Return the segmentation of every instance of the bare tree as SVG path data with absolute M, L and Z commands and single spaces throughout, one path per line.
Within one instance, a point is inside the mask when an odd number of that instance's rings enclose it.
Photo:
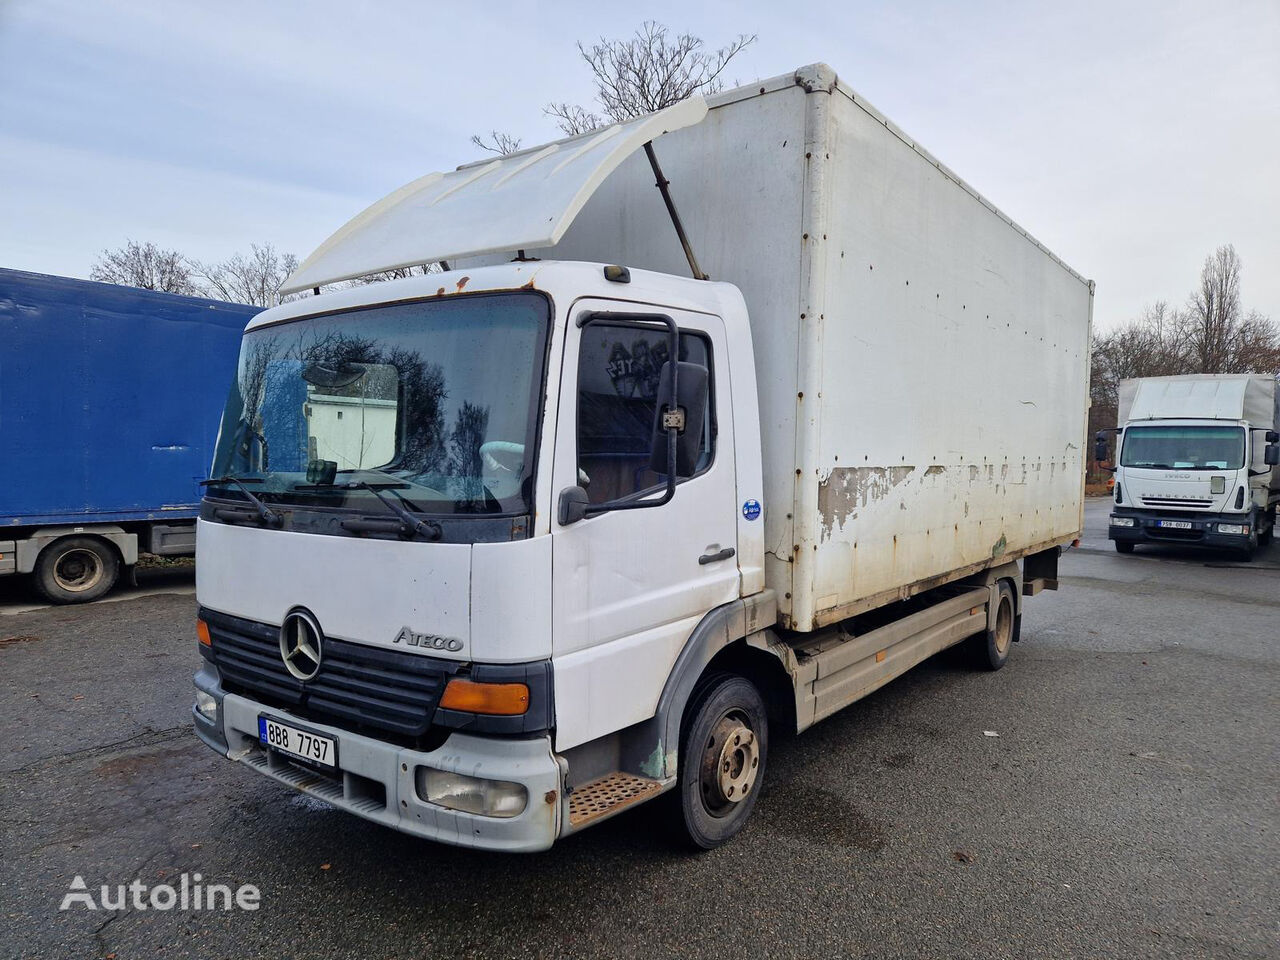
M 1193 358 L 1197 373 L 1275 372 L 1280 366 L 1280 335 L 1270 320 L 1255 312 L 1244 314 L 1240 296 L 1241 263 L 1233 244 L 1220 247 L 1204 261 L 1198 288 L 1191 293 L 1186 310 L 1181 314 L 1182 336 Z
M 422 276 L 442 272 L 445 266 L 438 262 L 423 264 L 383 271 L 349 280 L 349 286 L 356 287 L 386 281 L 406 278 L 413 276 Z
M 543 109 L 545 114 L 555 119 L 562 132 L 569 136 L 581 135 L 606 123 L 630 119 L 665 108 L 695 93 L 715 93 L 723 88 L 722 74 L 729 62 L 758 37 L 742 34 L 727 45 L 713 51 L 705 49 L 703 39 L 686 33 L 672 34 L 665 25 L 646 20 L 630 39 L 601 39 L 593 45 L 577 44 L 579 53 L 592 71 L 598 110 L 566 102 L 552 102 Z M 499 154 L 515 153 L 522 141 L 494 129 L 488 139 L 476 134 L 470 141 L 480 149 Z
M 686 33 L 672 34 L 665 25 L 646 20 L 630 39 L 603 39 L 589 47 L 578 42 L 579 53 L 591 69 L 596 89 L 595 98 L 605 117 L 616 123 L 665 108 L 695 93 L 715 93 L 723 88 L 722 74 L 731 60 L 758 37 L 742 34 L 725 46 L 713 51 L 705 49 L 701 38 Z M 601 125 L 601 118 L 585 107 L 553 102 L 544 109 L 547 114 L 556 118 L 563 131 L 571 136 Z
M 504 132 L 492 130 L 487 140 L 480 135 L 472 135 L 470 139 L 471 143 L 482 150 L 500 155 L 508 155 L 519 151 L 521 147 L 521 139 Z
M 568 136 L 576 136 L 590 131 L 600 126 L 604 123 L 601 117 L 581 106 L 560 102 L 554 102 L 547 105 L 544 109 L 544 113 L 549 116 L 554 117 L 562 132 Z
M 185 295 L 199 295 L 201 291 L 194 275 L 193 264 L 176 251 L 163 249 L 150 242 L 142 243 L 129 239 L 124 246 L 115 250 L 103 250 L 100 257 L 91 267 L 90 276 L 92 280 Z
M 274 306 L 281 302 L 280 289 L 286 279 L 298 266 L 297 258 L 292 253 L 279 253 L 270 242 L 261 245 L 251 244 L 251 254 L 237 253 L 227 260 L 214 264 L 194 263 L 195 271 L 204 281 L 206 295 L 219 299 L 265 307 Z

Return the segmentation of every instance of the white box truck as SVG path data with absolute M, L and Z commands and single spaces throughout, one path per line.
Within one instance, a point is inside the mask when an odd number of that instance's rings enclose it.
M 1136 545 L 1147 543 L 1199 546 L 1228 550 L 1250 560 L 1258 546 L 1272 541 L 1280 497 L 1280 390 L 1275 376 L 1208 374 L 1122 380 L 1119 387 L 1113 510 L 1110 517 L 1109 536 L 1120 553 L 1132 553 Z M 1107 459 L 1107 430 L 1096 435 L 1098 460 Z
M 1023 597 L 1056 584 L 1057 555 L 1081 530 L 1092 287 L 820 65 L 566 140 L 414 181 L 354 218 L 301 265 L 287 287 L 318 294 L 266 311 L 249 324 L 199 529 L 197 732 L 215 750 L 267 776 L 389 827 L 452 844 L 531 851 L 670 790 L 691 841 L 706 849 L 734 836 L 751 812 L 766 767 L 770 729 L 801 730 L 962 640 L 984 668 L 1000 668 L 1019 634 Z M 445 272 L 320 294 L 321 285 L 408 265 L 444 261 Z M 394 405 L 394 445 L 384 439 Z

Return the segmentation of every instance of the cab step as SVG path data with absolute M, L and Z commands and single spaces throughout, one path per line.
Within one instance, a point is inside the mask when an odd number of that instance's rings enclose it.
M 574 789 L 569 798 L 569 813 L 570 827 L 576 829 L 598 820 L 615 814 L 663 791 L 663 785 L 660 781 L 622 772 L 613 772 Z

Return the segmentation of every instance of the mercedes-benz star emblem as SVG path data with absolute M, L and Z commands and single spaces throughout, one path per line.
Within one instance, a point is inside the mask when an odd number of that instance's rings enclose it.
M 294 610 L 287 615 L 280 630 L 279 641 L 281 657 L 290 674 L 299 680 L 306 681 L 315 677 L 320 667 L 322 652 L 323 636 L 318 624 L 310 614 L 301 610 Z

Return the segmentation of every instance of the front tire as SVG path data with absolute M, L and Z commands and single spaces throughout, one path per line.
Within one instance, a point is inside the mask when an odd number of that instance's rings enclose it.
M 765 770 L 768 744 L 768 723 L 765 705 L 757 688 L 748 679 L 732 674 L 714 673 L 701 680 L 687 708 L 680 751 L 678 788 L 683 822 L 688 839 L 697 847 L 708 851 L 725 843 L 742 830 L 754 807 Z
M 1125 554 L 1133 554 L 1135 545 L 1131 542 L 1115 541 L 1115 548 L 1118 553 Z
M 93 536 L 74 536 L 60 539 L 45 547 L 38 557 L 33 573 L 35 587 L 44 598 L 55 604 L 69 604 L 89 602 L 98 599 L 113 588 L 118 578 L 120 564 L 118 555 L 107 542 Z

